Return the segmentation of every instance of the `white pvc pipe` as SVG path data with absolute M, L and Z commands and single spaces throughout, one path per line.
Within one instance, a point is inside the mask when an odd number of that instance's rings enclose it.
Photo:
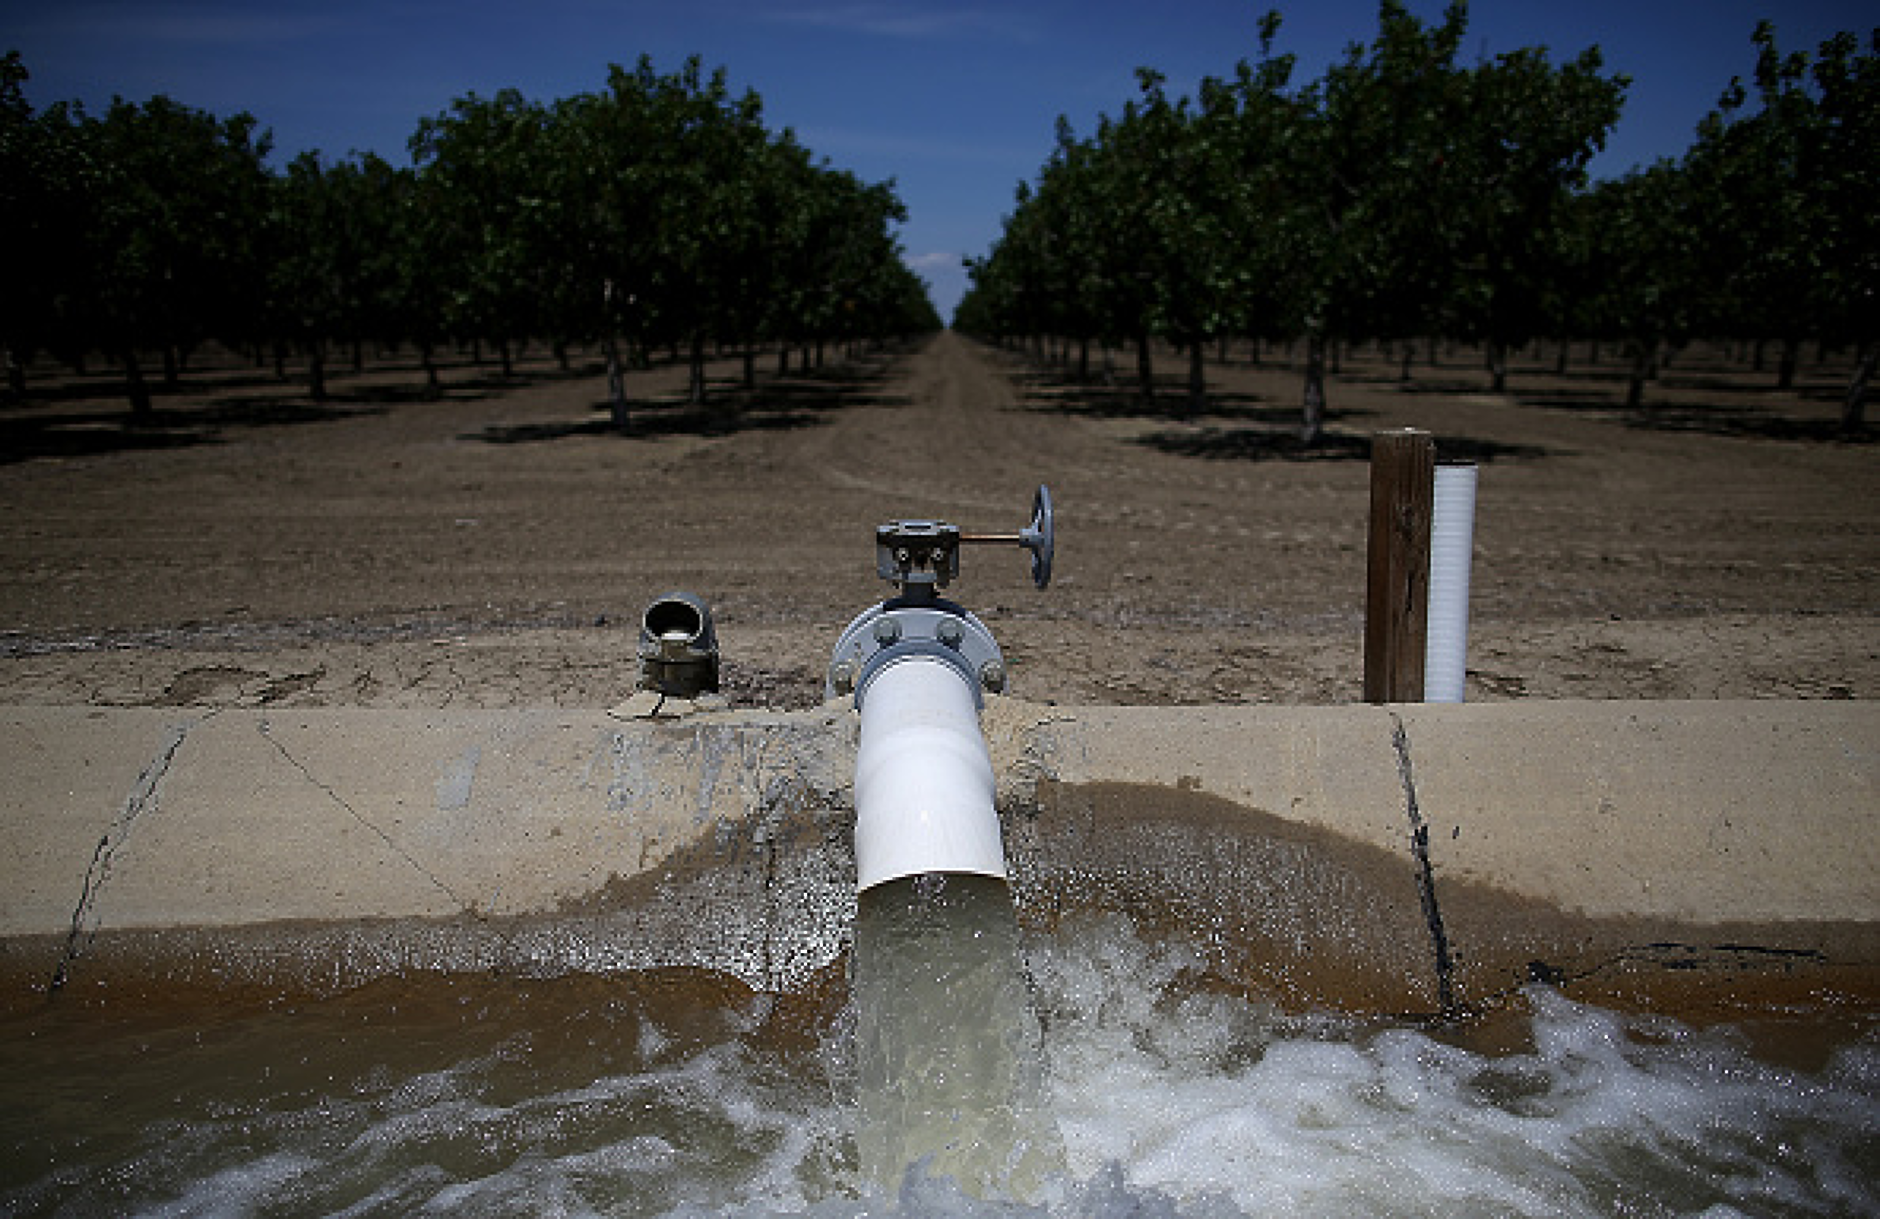
M 1459 703 L 1464 701 L 1470 582 L 1477 473 L 1475 464 L 1438 465 L 1434 473 L 1424 686 L 1426 703 Z
M 1000 829 L 994 807 L 995 785 L 989 753 L 980 729 L 975 695 L 962 671 L 935 657 L 913 656 L 890 663 L 868 680 L 861 697 L 861 734 L 855 772 L 856 840 L 858 891 L 905 876 L 931 872 L 971 873 L 1003 878 L 1006 874 Z

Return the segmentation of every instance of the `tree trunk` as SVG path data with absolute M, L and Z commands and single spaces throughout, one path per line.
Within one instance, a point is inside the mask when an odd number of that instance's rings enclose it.
M 629 430 L 631 420 L 625 389 L 619 346 L 616 336 L 609 330 L 604 342 L 611 423 L 615 430 L 624 433 Z
M 1841 421 L 1841 432 L 1844 437 L 1851 437 L 1862 434 L 1865 429 L 1864 410 L 1867 387 L 1880 360 L 1880 342 L 1869 341 L 1865 346 L 1852 377 L 1844 400 Z
M 1138 390 L 1140 399 L 1145 405 L 1152 404 L 1155 398 L 1153 363 L 1150 337 L 1146 333 L 1137 335 Z
M 1406 340 L 1401 356 L 1399 379 L 1401 383 L 1409 383 L 1412 379 L 1412 370 L 1414 354 L 1414 344 Z
M 428 342 L 420 344 L 421 363 L 426 375 L 425 398 L 432 401 L 441 398 L 443 393 L 439 371 L 436 364 L 434 346 Z
M 152 399 L 138 359 L 134 351 L 127 350 L 123 357 L 126 379 L 127 394 L 133 416 L 137 418 L 146 418 L 152 414 Z
M 1308 447 L 1316 446 L 1322 438 L 1326 406 L 1325 389 L 1325 338 L 1320 332 L 1314 331 L 1308 335 L 1303 400 L 1302 418 L 1299 436 L 1302 445 Z
M 1799 357 L 1800 340 L 1795 338 L 1784 338 L 1778 368 L 1777 388 L 1784 391 L 1792 389 Z
M 1485 351 L 1487 369 L 1490 375 L 1491 393 L 1498 394 L 1505 393 L 1507 374 L 1507 351 L 1505 345 L 1499 338 L 1491 338 L 1487 341 Z
M 703 336 L 695 336 L 691 342 L 689 356 L 688 403 L 692 405 L 702 405 L 706 402 L 705 355 L 705 342 Z
M 309 344 L 309 362 L 308 375 L 310 396 L 314 402 L 325 402 L 328 397 L 325 372 L 325 347 L 323 341 L 315 340 Z
M 13 349 L 9 346 L 5 351 L 6 378 L 9 393 L 17 398 L 23 398 L 26 393 L 26 380 L 23 362 L 18 359 Z
M 1652 378 L 1656 354 L 1657 342 L 1641 342 L 1634 345 L 1633 362 L 1628 384 L 1626 407 L 1631 410 L 1642 409 L 1644 402 L 1644 386 Z
M 1198 414 L 1206 408 L 1206 389 L 1203 344 L 1197 340 L 1190 346 L 1188 396 L 1188 408 L 1191 413 Z
M 1078 373 L 1078 381 L 1083 382 L 1089 381 L 1090 363 L 1090 342 L 1088 336 L 1080 338 Z

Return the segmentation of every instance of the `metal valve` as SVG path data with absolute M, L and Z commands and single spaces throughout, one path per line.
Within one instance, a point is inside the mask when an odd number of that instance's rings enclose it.
M 964 533 L 956 526 L 942 521 L 924 520 L 891 521 L 876 527 L 878 576 L 900 587 L 903 597 L 917 601 L 931 600 L 937 590 L 946 587 L 959 573 L 959 548 L 961 544 L 1016 544 L 1030 551 L 1032 578 L 1039 589 L 1049 586 L 1054 550 L 1054 523 L 1052 503 L 1048 487 L 1041 484 L 1036 490 L 1030 524 L 1015 533 Z
M 845 629 L 833 653 L 826 680 L 826 697 L 854 695 L 859 706 L 874 675 L 896 662 L 921 657 L 956 669 L 978 700 L 982 693 L 1004 693 L 1008 678 L 1005 662 L 988 628 L 965 608 L 936 595 L 959 575 L 959 549 L 963 543 L 1017 545 L 1031 552 L 1032 579 L 1040 590 L 1050 583 L 1054 550 L 1054 518 L 1049 489 L 1041 484 L 1035 493 L 1030 524 L 1015 533 L 968 534 L 949 523 L 930 520 L 891 521 L 876 527 L 877 574 L 897 587 L 899 595 L 861 612 Z

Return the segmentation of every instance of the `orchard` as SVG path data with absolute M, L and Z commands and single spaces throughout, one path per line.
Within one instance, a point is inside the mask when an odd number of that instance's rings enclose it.
M 44 352 L 77 367 L 98 354 L 121 364 L 133 413 L 152 409 L 146 364 L 155 360 L 171 382 L 194 351 L 211 341 L 264 358 L 292 353 L 306 361 L 311 396 L 325 398 L 325 367 L 335 347 L 410 345 L 421 354 L 435 393 L 433 353 L 446 344 L 488 345 L 508 365 L 519 342 L 601 345 L 607 353 L 616 421 L 627 422 L 620 370 L 657 346 L 689 353 L 697 399 L 708 345 L 769 343 L 787 350 L 934 330 L 941 325 L 922 284 L 904 265 L 890 226 L 905 215 L 892 184 L 869 184 L 819 161 L 789 133 L 769 130 L 756 93 L 733 94 L 722 70 L 707 76 L 696 58 L 667 75 L 643 58 L 634 68 L 612 67 L 604 88 L 543 105 L 512 91 L 460 98 L 416 126 L 408 168 L 367 153 L 334 162 L 310 151 L 272 171 L 270 139 L 251 115 L 219 118 L 158 95 L 141 104 L 117 99 L 101 117 L 62 102 L 35 113 L 25 100 L 26 65 L 8 54 L 0 84 L 0 225 L 15 252 L 0 310 L 10 394 L 26 393 L 26 362 Z
M 1157 72 L 1140 73 L 1140 95 L 1081 139 L 1065 121 L 1035 183 L 1023 183 L 997 246 L 971 267 L 973 283 L 954 325 L 994 341 L 1135 346 L 1142 394 L 1153 394 L 1152 348 L 1158 340 L 1189 352 L 1197 407 L 1204 347 L 1233 338 L 1305 344 L 1300 443 L 1315 444 L 1324 423 L 1326 349 L 1334 343 L 1396 343 L 1408 378 L 1413 344 L 1445 339 L 1480 345 L 1494 391 L 1505 389 L 1508 352 L 1538 339 L 1619 343 L 1631 356 L 1633 405 L 1663 356 L 1698 338 L 1778 348 L 1777 379 L 1787 389 L 1803 342 L 1858 352 L 1842 405 L 1843 432 L 1860 433 L 1880 340 L 1880 32 L 1835 35 L 1812 53 L 1782 51 L 1770 22 L 1756 29 L 1751 78 L 1730 82 L 1684 156 L 1591 184 L 1587 167 L 1620 117 L 1628 81 L 1605 72 L 1596 47 L 1562 63 L 1531 47 L 1468 65 L 1460 59 L 1468 18 L 1459 3 L 1434 25 L 1385 0 L 1374 41 L 1353 46 L 1316 81 L 1297 82 L 1295 58 L 1277 52 L 1278 14 L 1262 22 L 1259 56 L 1173 100 Z

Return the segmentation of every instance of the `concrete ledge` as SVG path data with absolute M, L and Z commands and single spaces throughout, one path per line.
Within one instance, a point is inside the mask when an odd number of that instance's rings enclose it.
M 1439 878 L 1474 881 L 1593 916 L 1649 916 L 1699 923 L 1822 920 L 1880 921 L 1880 704 L 1859 702 L 1524 702 L 1474 705 L 1198 708 L 994 708 L 986 726 L 1010 778 L 1042 773 L 1066 783 L 1127 782 L 1203 792 L 1397 853 L 1409 849 L 1411 791 L 1427 829 L 1430 860 Z
M 1880 705 L 1864 703 L 1514 703 L 1434 707 L 1055 708 L 997 699 L 986 713 L 1020 909 L 1035 924 L 1119 907 L 1213 943 L 1222 976 L 1290 998 L 1400 1011 L 1453 1009 L 1500 995 L 1526 979 L 1774 975 L 1880 1002 Z M 203 979 L 288 972 L 351 979 L 406 969 L 619 970 L 681 963 L 729 971 L 754 986 L 789 990 L 840 959 L 853 906 L 849 828 L 855 716 L 834 706 L 803 713 L 720 713 L 673 721 L 620 721 L 598 711 L 436 712 L 361 710 L 183 712 L 55 707 L 0 709 L 0 751 L 10 773 L 0 810 L 12 849 L 0 860 L 0 972 L 25 978 L 158 968 Z
M 16 848 L 0 865 L 0 937 L 64 932 L 82 904 L 98 925 L 121 928 L 226 927 L 281 921 L 537 914 L 594 895 L 613 878 L 641 874 L 669 855 L 790 797 L 833 796 L 850 783 L 839 762 L 852 752 L 853 725 L 843 713 L 712 717 L 688 721 L 619 721 L 602 712 L 323 710 L 284 713 L 16 708 L 0 711 L 0 750 L 10 773 L 0 815 Z

